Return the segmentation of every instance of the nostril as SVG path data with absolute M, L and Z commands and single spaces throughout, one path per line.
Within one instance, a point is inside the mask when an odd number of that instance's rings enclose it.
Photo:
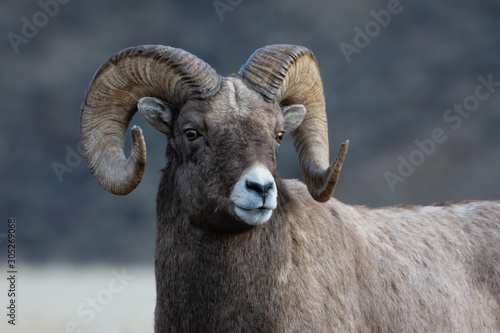
M 246 183 L 248 189 L 251 189 L 259 193 L 265 193 L 265 187 L 260 184 L 256 182 L 247 180 Z
M 267 183 L 264 187 L 264 190 L 266 193 L 273 188 L 274 184 L 273 186 L 273 182 L 271 182 Z
M 273 182 L 269 182 L 265 184 L 261 184 L 256 182 L 247 180 L 246 183 L 247 188 L 255 191 L 264 198 L 265 198 L 267 194 L 273 187 Z

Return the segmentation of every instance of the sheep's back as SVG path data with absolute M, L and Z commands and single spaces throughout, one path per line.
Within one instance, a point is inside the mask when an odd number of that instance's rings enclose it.
M 325 318 L 330 311 L 330 324 L 344 330 L 419 331 L 483 331 L 500 329 L 500 201 L 473 201 L 425 206 L 399 206 L 371 209 L 366 207 L 346 205 L 334 199 L 322 204 L 308 198 L 307 189 L 298 181 L 285 181 L 296 202 L 290 231 L 297 244 L 293 257 L 296 263 L 298 283 L 308 290 L 309 306 L 315 306 L 325 313 Z

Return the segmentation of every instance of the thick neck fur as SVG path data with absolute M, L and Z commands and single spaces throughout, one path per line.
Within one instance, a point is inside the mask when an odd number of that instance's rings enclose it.
M 288 303 L 282 298 L 287 287 L 284 280 L 280 280 L 279 273 L 288 260 L 292 240 L 288 239 L 284 215 L 288 209 L 283 206 L 293 204 L 288 197 L 283 183 L 278 179 L 280 202 L 270 221 L 264 225 L 240 232 L 217 232 L 193 226 L 188 216 L 180 210 L 182 205 L 179 201 L 168 174 L 165 174 L 160 186 L 157 200 L 158 210 L 158 227 L 156 257 L 157 303 L 155 328 L 157 332 L 166 332 L 173 328 L 178 332 L 220 332 L 231 331 L 237 327 L 258 327 L 261 332 L 273 332 L 288 320 L 282 316 L 288 312 L 282 310 Z
M 186 207 L 179 198 L 182 188 L 176 188 L 175 177 L 167 166 L 158 193 L 156 262 L 157 298 L 155 332 L 421 332 L 497 332 L 500 327 L 500 291 L 498 284 L 500 261 L 498 246 L 500 242 L 500 202 L 468 202 L 436 206 L 389 207 L 376 209 L 345 205 L 334 199 L 324 203 L 314 202 L 303 184 L 297 181 L 275 179 L 278 190 L 278 206 L 267 224 L 233 232 L 224 232 L 193 225 L 185 211 Z

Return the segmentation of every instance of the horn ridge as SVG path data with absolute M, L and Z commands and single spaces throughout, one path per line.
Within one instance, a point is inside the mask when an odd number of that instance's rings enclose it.
M 81 123 L 80 127 L 83 151 L 91 172 L 102 187 L 112 193 L 120 195 L 128 194 L 139 184 L 144 171 L 146 159 L 146 148 L 142 132 L 138 127 L 132 130 L 133 141 L 131 155 L 126 159 L 123 150 L 126 132 L 132 118 L 136 112 L 138 100 L 143 97 L 154 97 L 162 99 L 178 109 L 190 98 L 206 98 L 216 93 L 220 89 L 222 78 L 206 63 L 185 50 L 161 45 L 144 45 L 124 49 L 108 58 L 96 72 L 86 92 L 80 115 Z
M 252 85 L 255 90 L 262 94 L 265 100 L 269 102 L 275 98 L 290 67 L 298 57 L 308 53 L 312 55 L 312 52 L 304 47 L 292 45 L 277 44 L 263 47 L 255 51 L 244 65 L 239 70 L 238 75 Z
M 329 162 L 328 127 L 322 81 L 316 59 L 312 52 L 303 46 L 277 44 L 264 47 L 254 52 L 238 73 L 239 77 L 253 89 L 262 95 L 267 102 L 277 101 L 282 107 L 293 104 L 301 104 L 305 106 L 307 113 L 301 125 L 291 134 L 296 152 L 298 156 L 305 182 L 313 198 L 319 201 L 326 201 L 331 197 L 338 179 L 341 166 L 347 150 L 347 145 L 343 145 L 342 152 L 342 158 L 337 158 L 338 167 L 332 169 Z

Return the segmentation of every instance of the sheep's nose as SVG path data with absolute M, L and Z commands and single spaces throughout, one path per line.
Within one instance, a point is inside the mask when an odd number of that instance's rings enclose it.
M 260 183 L 248 180 L 247 179 L 246 184 L 247 188 L 256 192 L 262 197 L 265 202 L 265 200 L 267 195 L 272 188 L 273 190 L 274 185 L 272 181 L 270 181 L 264 184 L 260 184 Z

